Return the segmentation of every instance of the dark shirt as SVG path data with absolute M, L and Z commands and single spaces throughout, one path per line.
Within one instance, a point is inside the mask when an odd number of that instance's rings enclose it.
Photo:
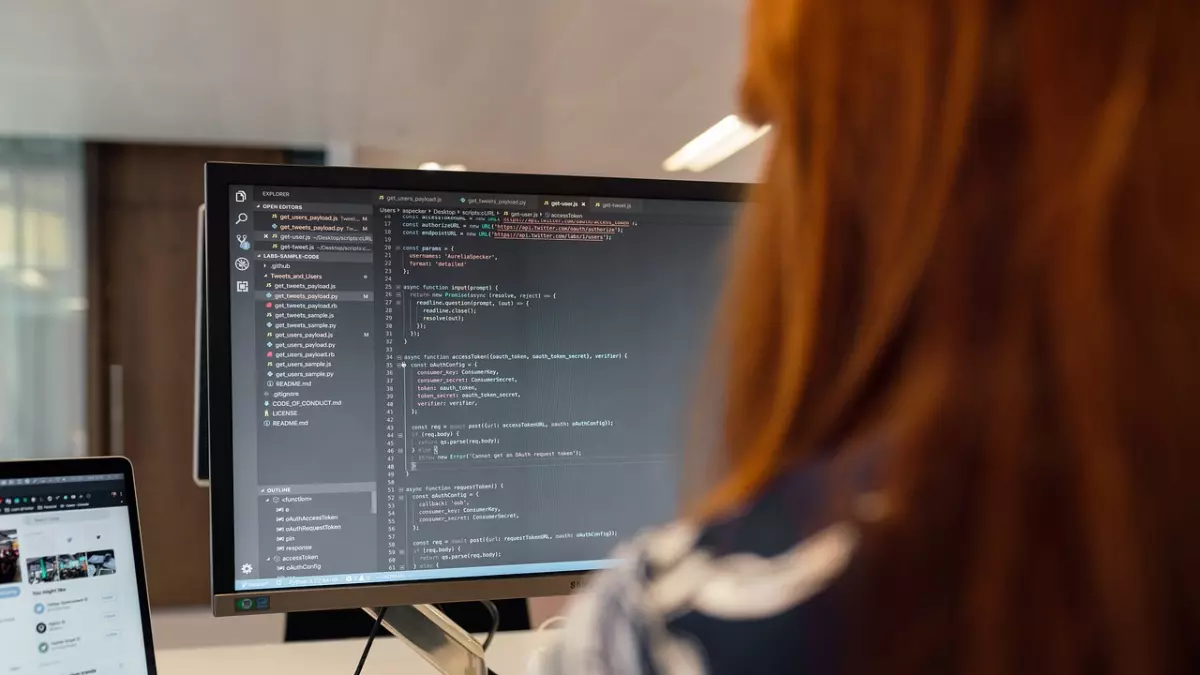
M 575 600 L 561 639 L 542 659 L 546 675 L 645 675 L 675 673 L 741 674 L 793 672 L 826 674 L 840 672 L 843 644 L 843 604 L 849 568 L 858 542 L 857 524 L 831 518 L 831 467 L 824 463 L 787 472 L 769 485 L 739 513 L 717 522 L 698 524 L 680 521 L 644 535 L 617 553 L 623 563 L 599 575 L 587 593 Z

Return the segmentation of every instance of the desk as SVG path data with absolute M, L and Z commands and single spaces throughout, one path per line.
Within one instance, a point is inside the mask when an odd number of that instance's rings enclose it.
M 286 673 L 290 675 L 352 675 L 365 644 L 365 639 L 344 640 L 221 647 L 210 647 L 160 650 L 156 654 L 158 672 L 164 675 L 261 675 L 265 673 Z M 537 648 L 551 643 L 558 631 L 545 631 L 540 634 L 530 631 L 511 631 L 498 634 L 487 653 L 487 664 L 499 675 L 525 675 L 530 654 Z M 384 633 L 376 639 L 363 671 L 364 675 L 438 675 L 436 671 L 402 641 Z

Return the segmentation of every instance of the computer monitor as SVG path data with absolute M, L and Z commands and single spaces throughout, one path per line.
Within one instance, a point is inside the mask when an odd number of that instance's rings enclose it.
M 724 183 L 212 163 L 206 167 L 210 472 L 214 614 L 383 606 L 566 594 L 579 586 L 587 573 L 611 565 L 610 553 L 619 540 L 673 516 L 688 408 L 700 375 L 727 244 L 744 186 Z

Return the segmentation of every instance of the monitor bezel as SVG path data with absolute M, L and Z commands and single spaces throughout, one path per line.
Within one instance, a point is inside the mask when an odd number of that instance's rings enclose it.
M 265 589 L 245 592 L 234 591 L 233 509 L 232 396 L 230 321 L 230 262 L 229 187 L 236 185 L 521 194 L 733 202 L 744 200 L 746 184 L 701 181 L 393 169 L 250 164 L 207 162 L 205 169 L 206 246 L 208 319 L 209 464 L 212 607 L 215 616 L 233 616 L 237 599 L 267 597 L 266 608 L 237 614 L 248 614 L 562 595 L 569 594 L 583 585 L 587 572 L 562 572 L 444 580 Z
M 197 256 L 196 279 L 195 344 L 193 420 L 193 458 L 192 465 L 193 481 L 198 487 L 207 488 L 209 484 L 208 447 L 208 426 L 207 319 L 207 309 L 205 259 L 205 206 L 201 203 L 197 210 Z
M 121 474 L 127 495 L 126 506 L 129 519 L 130 542 L 134 558 L 134 564 L 147 673 L 151 675 L 157 673 L 147 585 L 147 574 L 144 559 L 133 465 L 124 456 L 92 456 L 94 457 L 0 461 L 0 479 L 84 476 L 95 476 L 109 474 Z

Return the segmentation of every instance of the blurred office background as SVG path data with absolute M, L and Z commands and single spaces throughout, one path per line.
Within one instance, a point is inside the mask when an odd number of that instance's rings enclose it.
M 432 163 L 476 170 L 752 181 L 765 144 L 757 142 L 706 170 L 668 172 L 663 160 L 736 109 L 736 78 L 740 62 L 743 0 L 206 0 L 200 3 L 177 0 L 0 0 L 0 459 L 125 453 L 136 463 L 152 602 L 159 609 L 208 611 L 207 492 L 191 483 L 197 206 L 202 202 L 202 164 L 208 160 L 409 167 Z M 188 641 L 233 639 L 233 630 L 210 634 L 187 625 Z M 246 640 L 247 622 L 232 627 Z

